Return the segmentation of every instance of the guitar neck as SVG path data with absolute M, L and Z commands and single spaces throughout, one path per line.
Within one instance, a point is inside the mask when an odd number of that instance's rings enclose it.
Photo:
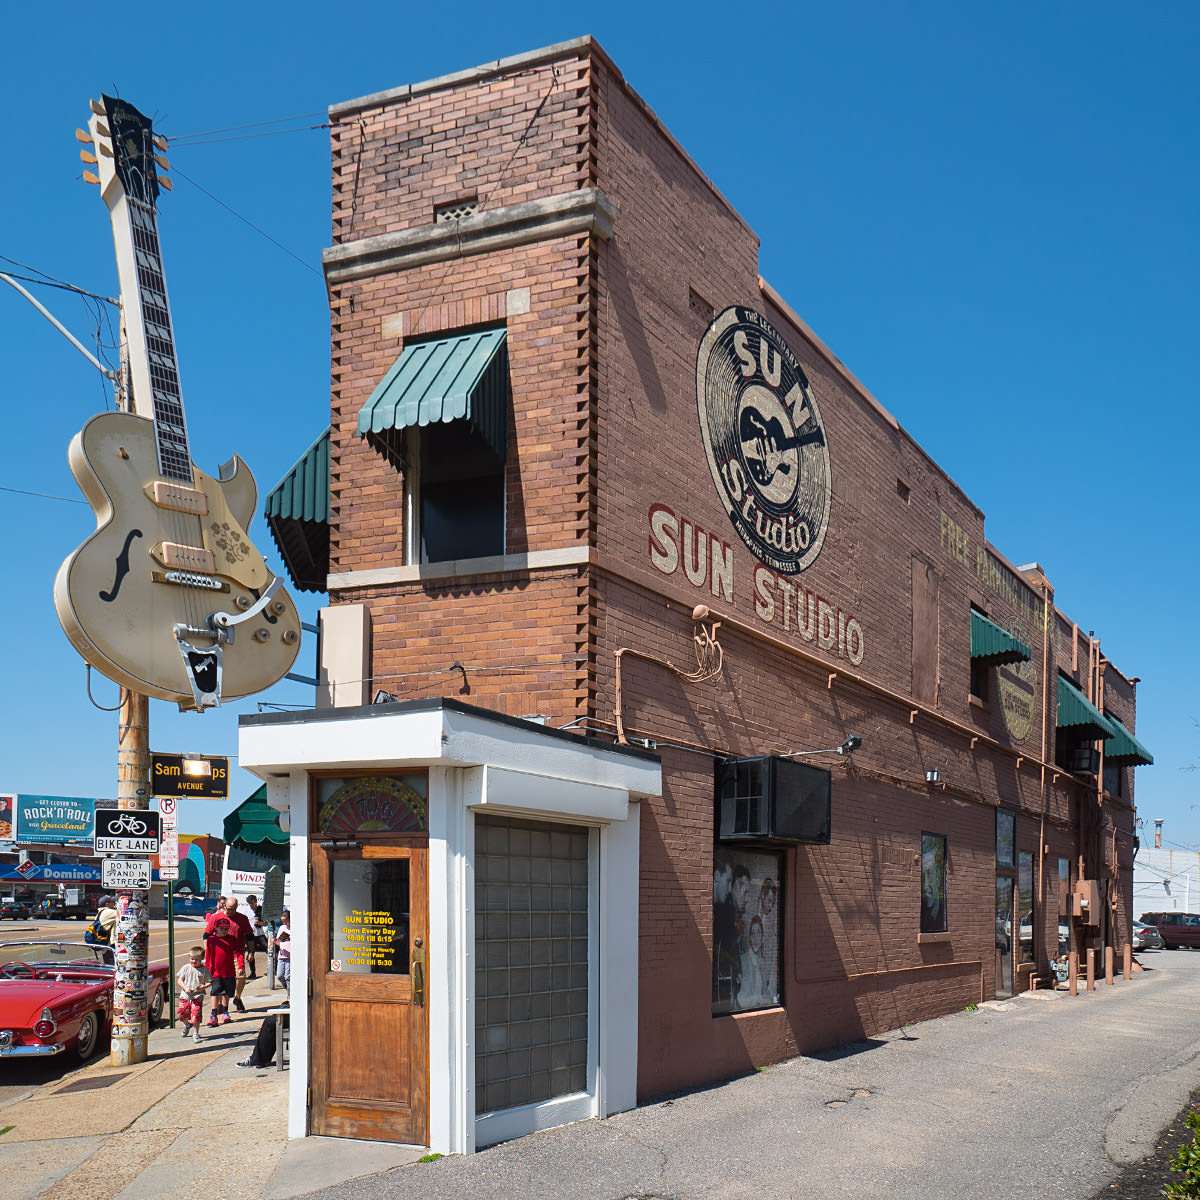
M 142 336 L 138 345 L 130 328 L 130 357 L 141 354 L 144 369 L 133 374 L 148 379 L 156 437 L 160 473 L 165 477 L 192 483 L 193 471 L 179 379 L 179 372 L 154 207 L 128 196 L 126 202 L 128 233 L 132 243 L 136 280 L 135 288 Z M 122 278 L 123 297 L 130 295 Z

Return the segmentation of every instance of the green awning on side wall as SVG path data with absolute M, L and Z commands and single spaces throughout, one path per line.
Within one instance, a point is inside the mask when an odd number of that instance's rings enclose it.
M 986 665 L 1001 665 L 1029 661 L 1033 655 L 1030 647 L 976 610 L 971 609 L 971 658 Z
M 1114 724 L 1095 707 L 1073 683 L 1060 674 L 1058 681 L 1057 727 L 1072 729 L 1095 738 L 1113 738 L 1117 732 Z
M 1105 714 L 1110 723 L 1114 726 L 1117 735 L 1106 740 L 1104 747 L 1105 762 L 1110 765 L 1123 766 L 1153 765 L 1153 757 L 1131 732 L 1117 719 L 1110 714 Z
M 330 433 L 328 429 L 318 437 L 268 495 L 264 508 L 264 515 L 294 586 L 301 591 L 326 591 L 329 562 L 329 479 Z
M 508 379 L 506 330 L 501 327 L 407 344 L 358 414 L 358 433 L 397 469 L 403 468 L 403 432 L 406 428 L 467 419 L 502 463 L 506 460 Z
M 281 829 L 278 822 L 279 812 L 267 804 L 267 791 L 265 783 L 224 819 L 223 834 L 225 843 L 281 862 L 287 861 L 290 853 L 290 838 Z

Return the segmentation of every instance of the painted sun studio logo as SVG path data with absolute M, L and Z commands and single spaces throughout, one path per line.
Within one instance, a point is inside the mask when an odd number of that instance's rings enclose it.
M 755 556 L 781 574 L 794 576 L 813 564 L 823 545 L 830 511 L 830 464 L 823 423 L 806 375 L 778 331 L 754 310 L 733 305 L 717 316 L 704 335 L 697 355 L 697 399 L 699 420 L 712 476 L 735 531 Z

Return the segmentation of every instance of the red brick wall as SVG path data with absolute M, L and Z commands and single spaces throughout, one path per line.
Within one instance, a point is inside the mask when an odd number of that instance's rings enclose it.
M 1045 620 L 1045 594 L 987 548 L 982 512 L 869 397 L 813 335 L 759 287 L 757 239 L 598 51 L 447 84 L 337 119 L 334 131 L 334 240 L 341 242 L 430 224 L 436 203 L 477 195 L 483 210 L 596 185 L 618 210 L 613 237 L 564 237 L 372 277 L 334 289 L 331 570 L 350 573 L 403 563 L 402 477 L 356 435 L 357 412 L 400 351 L 403 339 L 502 321 L 507 325 L 513 405 L 509 434 L 507 550 L 591 549 L 590 565 L 335 590 L 332 602 L 365 602 L 373 612 L 373 682 L 403 697 L 454 695 L 513 714 L 544 713 L 555 725 L 585 715 L 613 729 L 617 714 L 616 650 L 623 649 L 620 713 L 629 734 L 656 740 L 663 756 L 663 795 L 642 804 L 639 1088 L 647 1096 L 956 1010 L 995 992 L 995 807 L 1018 809 L 1018 848 L 1034 853 L 1037 951 L 1042 964 L 1057 940 L 1057 856 L 1080 858 L 1079 822 L 1090 832 L 1089 870 L 1103 870 L 1102 832 L 1109 823 L 1131 837 L 1132 808 L 1104 800 L 1052 768 L 1057 669 L 1088 664 L 1053 613 Z M 708 471 L 696 412 L 696 349 L 713 315 L 734 302 L 756 309 L 779 330 L 806 371 L 828 432 L 833 506 L 822 554 L 792 585 L 862 626 L 863 659 L 852 663 L 846 646 L 822 648 L 783 618 L 784 584 L 770 578 L 756 590 L 757 562 L 732 529 Z M 788 850 L 783 878 L 783 1009 L 712 1018 L 713 757 L 834 747 L 850 732 L 864 739 L 851 764 L 824 755 L 833 773 L 833 844 Z M 1029 643 L 1033 661 L 994 678 L 982 704 L 969 698 L 970 604 Z M 947 836 L 949 938 L 919 942 L 921 831 Z M 691 607 L 701 602 L 716 611 L 725 666 L 719 679 L 696 683 L 680 678 L 696 664 Z M 670 572 L 655 567 L 650 518 L 657 505 L 670 509 L 678 561 Z M 931 631 L 914 630 L 914 575 L 929 580 Z M 1133 687 L 1112 669 L 1113 701 L 1133 724 Z M 913 644 L 929 646 L 923 668 L 929 699 L 915 703 Z M 506 292 L 530 287 L 530 313 L 507 317 Z M 1120 849 L 1117 922 L 1127 915 L 1129 890 Z M 707 566 L 689 580 L 687 555 L 703 542 Z M 726 576 L 710 570 L 714 547 Z

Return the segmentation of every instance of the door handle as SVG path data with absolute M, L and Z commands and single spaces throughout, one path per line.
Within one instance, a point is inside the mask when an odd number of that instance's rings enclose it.
M 420 945 L 420 939 L 417 939 L 417 944 L 413 952 L 413 959 L 411 968 L 412 984 L 412 1001 L 414 1005 L 424 1006 L 424 995 L 425 985 L 424 981 L 425 951 Z

